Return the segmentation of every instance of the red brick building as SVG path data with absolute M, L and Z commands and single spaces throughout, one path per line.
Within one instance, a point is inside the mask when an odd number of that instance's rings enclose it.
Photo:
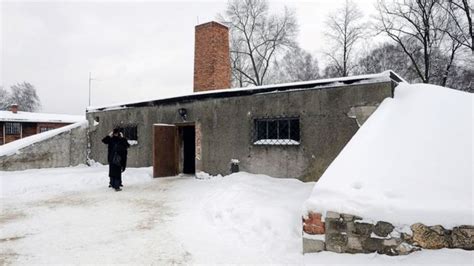
M 58 128 L 84 120 L 83 116 L 56 114 L 38 113 L 18 111 L 18 105 L 12 105 L 8 111 L 0 111 L 0 145 L 1 145 L 26 137 L 50 130 Z

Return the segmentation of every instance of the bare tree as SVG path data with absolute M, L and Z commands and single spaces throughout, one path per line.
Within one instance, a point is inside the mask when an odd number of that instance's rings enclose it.
M 3 88 L 3 86 L 0 86 L 0 110 L 4 110 L 8 109 L 9 105 L 10 105 L 9 100 L 10 96 L 8 91 Z
M 11 91 L 9 99 L 9 104 L 18 104 L 19 110 L 23 111 L 34 112 L 39 110 L 41 105 L 40 100 L 33 85 L 27 82 L 22 82 L 24 83 L 19 83 L 14 85 L 10 87 Z
M 291 48 L 295 46 L 294 41 L 297 31 L 297 25 L 296 18 L 293 12 L 285 8 L 284 13 L 279 15 L 270 15 L 267 0 L 231 0 L 228 4 L 227 9 L 224 16 L 220 16 L 220 20 L 230 27 L 232 39 L 231 44 L 231 55 L 234 84 L 245 86 L 250 84 L 258 86 L 264 84 L 278 53 L 287 48 Z
M 295 49 L 287 52 L 283 58 L 278 63 L 278 78 L 279 82 L 286 82 L 305 81 L 318 79 L 320 77 L 319 72 L 319 67 L 317 59 L 313 57 L 310 53 L 298 47 Z
M 446 33 L 454 40 L 460 44 L 470 49 L 472 54 L 474 55 L 474 41 L 473 22 L 472 18 L 473 8 L 469 0 L 450 0 L 446 1 L 441 1 L 440 5 L 446 10 L 453 22 L 454 27 L 451 27 Z M 454 35 L 452 29 L 455 28 L 454 31 Z
M 230 55 L 231 64 L 232 72 L 231 71 L 232 77 L 232 87 L 245 87 L 253 83 L 246 77 L 246 73 L 252 73 L 251 62 L 245 57 L 241 53 L 231 52 Z M 238 37 L 234 36 L 236 35 L 235 31 L 231 31 L 230 44 L 231 49 L 235 51 L 241 51 L 245 50 L 244 43 L 240 41 Z
M 388 70 L 392 70 L 401 75 L 405 79 L 411 81 L 416 79 L 417 75 L 411 64 L 410 60 L 405 54 L 402 49 L 395 44 L 389 43 L 382 43 L 362 56 L 358 61 L 355 71 L 354 69 L 355 74 L 368 74 L 379 73 Z
M 447 81 L 446 86 L 452 88 L 473 93 L 474 93 L 474 69 L 471 65 L 471 67 L 465 67 L 454 65 L 450 71 L 450 77 Z
M 453 29 L 449 36 L 448 40 L 446 40 L 445 48 L 441 47 L 440 48 L 441 55 L 434 58 L 440 59 L 438 64 L 437 64 L 440 69 L 438 77 L 441 77 L 441 81 L 437 83 L 442 86 L 446 86 L 448 78 L 450 74 L 451 69 L 455 63 L 455 57 L 462 45 L 456 38 L 456 36 L 460 36 L 460 34 L 456 34 L 457 29 Z M 449 33 L 450 26 L 447 27 Z M 453 21 L 452 18 L 448 20 Z
M 338 76 L 348 76 L 354 66 L 354 48 L 356 44 L 362 37 L 364 33 L 364 25 L 362 22 L 363 15 L 355 3 L 350 0 L 346 0 L 346 1 L 343 7 L 330 14 L 326 22 L 327 30 L 324 35 L 329 39 L 331 46 L 331 51 L 326 53 L 330 60 L 329 66 L 332 70 L 331 72 L 337 71 L 334 74 Z
M 398 45 L 390 43 L 383 43 L 365 54 L 358 62 L 355 74 L 363 74 L 378 73 L 390 69 L 401 75 L 404 79 L 410 82 L 419 82 L 419 77 L 409 58 Z M 432 78 L 430 82 L 455 89 L 472 92 L 474 69 L 473 67 L 465 64 L 461 61 L 455 59 L 453 55 L 457 53 L 455 49 L 448 47 L 444 50 L 435 49 L 432 54 Z M 419 62 L 422 57 L 422 53 L 416 53 L 412 56 Z M 451 42 L 446 41 L 446 45 L 455 45 L 459 47 L 458 43 L 451 40 Z
M 340 77 L 340 69 L 338 68 L 334 65 L 328 65 L 323 69 L 322 73 L 322 77 L 327 78 Z
M 410 60 L 417 74 L 422 82 L 429 83 L 432 75 L 432 61 L 434 53 L 439 49 L 444 38 L 447 21 L 445 13 L 439 5 L 439 0 L 394 0 L 391 4 L 387 4 L 384 0 L 379 0 L 378 5 L 379 18 L 378 29 L 392 39 L 403 50 Z

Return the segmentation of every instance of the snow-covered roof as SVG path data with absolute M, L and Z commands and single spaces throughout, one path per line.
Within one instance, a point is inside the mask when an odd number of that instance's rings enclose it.
M 366 219 L 387 221 L 401 225 L 408 225 L 418 222 L 430 225 L 440 224 L 449 227 L 466 224 L 474 224 L 473 181 L 473 102 L 474 94 L 432 85 L 420 84 L 411 85 L 403 83 L 395 87 L 394 98 L 386 98 L 368 120 L 362 126 L 331 164 L 316 184 L 310 197 L 305 204 L 305 210 L 323 213 L 330 211 L 358 215 Z
M 85 116 L 77 115 L 54 114 L 44 113 L 26 112 L 18 111 L 16 114 L 11 111 L 0 111 L 0 122 L 32 122 L 55 123 L 75 123 L 80 121 L 85 120 Z
M 147 106 L 165 102 L 175 102 L 183 100 L 193 100 L 210 98 L 225 97 L 240 96 L 271 92 L 284 91 L 307 89 L 318 89 L 338 87 L 362 83 L 370 83 L 394 81 L 395 82 L 407 82 L 393 71 L 388 70 L 381 73 L 335 78 L 323 79 L 308 81 L 287 83 L 268 85 L 240 88 L 232 88 L 216 90 L 203 91 L 166 98 L 150 99 L 146 99 L 133 102 L 115 103 L 116 104 L 97 106 L 90 106 L 85 110 L 88 112 L 102 111 L 120 109 L 130 107 L 136 107 Z

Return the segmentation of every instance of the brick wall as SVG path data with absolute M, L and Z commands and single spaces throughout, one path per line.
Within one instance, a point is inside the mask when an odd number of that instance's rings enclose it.
M 41 133 L 41 128 L 48 128 L 49 130 L 58 128 L 72 124 L 70 123 L 38 123 L 37 126 L 37 133 Z
M 16 140 L 21 139 L 21 135 L 20 134 L 16 134 L 14 135 L 5 135 L 5 144 Z
M 37 128 L 37 123 L 22 123 L 22 136 L 23 138 L 26 137 L 37 134 L 38 133 Z
M 231 73 L 229 49 L 229 43 L 228 28 L 220 23 L 214 22 L 210 22 L 199 25 L 197 25 L 195 29 L 195 49 L 194 72 L 194 92 L 230 88 L 231 84 Z

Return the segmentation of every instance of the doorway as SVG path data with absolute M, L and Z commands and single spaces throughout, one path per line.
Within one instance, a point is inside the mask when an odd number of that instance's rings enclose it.
M 183 174 L 195 174 L 195 125 L 186 125 L 180 126 L 178 125 L 179 132 L 181 145 L 181 157 L 180 155 L 181 161 L 180 167 Z
M 155 124 L 153 127 L 153 177 L 160 177 L 173 176 L 180 173 L 189 174 L 195 174 L 196 162 L 196 136 L 194 123 L 188 123 L 184 124 Z

